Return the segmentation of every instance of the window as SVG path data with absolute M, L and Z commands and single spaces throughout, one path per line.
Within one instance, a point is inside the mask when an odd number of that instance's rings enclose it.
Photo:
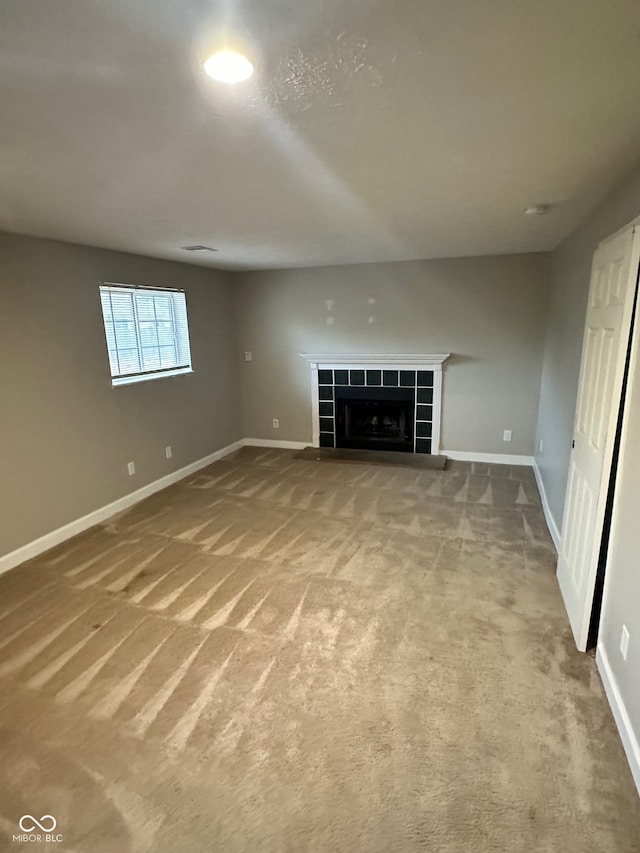
M 185 293 L 178 290 L 108 284 L 100 287 L 100 293 L 112 382 L 113 386 L 165 376 L 192 372 Z

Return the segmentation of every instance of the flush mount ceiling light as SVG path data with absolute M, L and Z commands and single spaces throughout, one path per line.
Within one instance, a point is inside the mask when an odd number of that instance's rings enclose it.
M 231 84 L 241 82 L 247 79 L 253 74 L 254 68 L 252 63 L 242 54 L 232 51 L 224 50 L 211 55 L 203 64 L 204 69 L 208 76 L 217 81 Z
M 202 245 L 190 245 L 181 247 L 183 250 L 191 252 L 198 253 L 216 252 L 217 249 L 210 247 Z
M 526 208 L 524 212 L 526 216 L 527 215 L 534 216 L 539 216 L 546 215 L 549 211 L 549 204 L 542 204 L 541 205 L 537 205 Z

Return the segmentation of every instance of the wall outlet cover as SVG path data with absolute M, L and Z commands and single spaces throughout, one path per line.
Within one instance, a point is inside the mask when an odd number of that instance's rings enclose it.
M 504 430 L 503 435 L 503 441 L 508 442 L 512 441 L 512 430 L 508 429 L 510 430 Z
M 166 446 L 165 451 L 166 458 L 168 459 L 172 458 L 172 447 L 170 446 Z
M 628 630 L 624 624 L 622 630 L 620 646 L 620 650 L 623 658 L 625 660 L 627 659 L 629 642 L 630 636 Z
M 250 351 L 245 351 L 244 354 L 244 359 L 247 363 L 248 362 L 252 361 L 252 352 Z
M 128 463 L 128 472 L 130 476 L 134 475 L 135 473 L 135 462 L 132 461 Z
M 278 429 L 279 427 L 279 419 L 274 418 L 273 421 L 273 427 L 274 429 Z

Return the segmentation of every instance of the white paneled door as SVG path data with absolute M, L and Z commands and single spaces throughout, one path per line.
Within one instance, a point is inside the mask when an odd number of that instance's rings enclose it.
M 602 243 L 594 256 L 585 328 L 576 412 L 557 573 L 563 597 L 577 646 L 581 651 L 586 649 L 594 594 L 615 436 L 638 269 L 640 231 L 637 226 L 613 236 Z

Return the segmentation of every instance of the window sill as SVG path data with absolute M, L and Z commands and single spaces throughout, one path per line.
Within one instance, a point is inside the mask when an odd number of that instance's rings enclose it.
M 124 385 L 134 384 L 189 374 L 194 372 L 193 368 L 180 368 L 180 369 L 164 371 L 155 373 L 150 373 L 142 375 L 114 377 L 112 377 L 112 387 L 118 387 Z

